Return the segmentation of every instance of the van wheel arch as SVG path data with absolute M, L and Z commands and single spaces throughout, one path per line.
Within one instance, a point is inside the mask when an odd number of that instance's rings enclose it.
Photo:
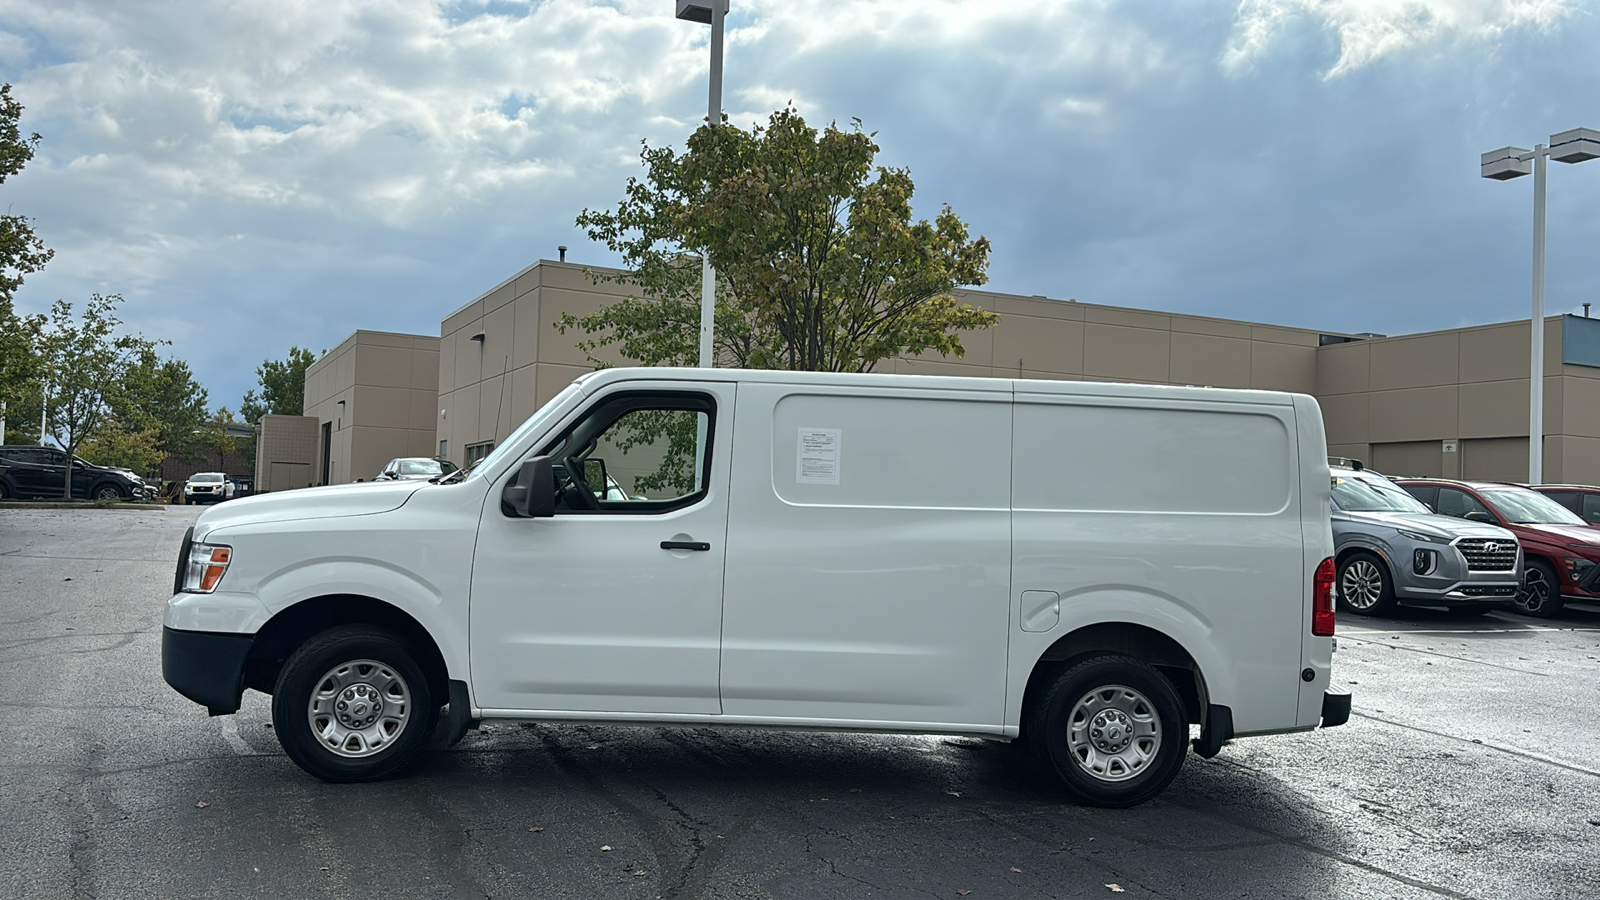
M 1203 675 L 1198 664 L 1183 646 L 1166 634 L 1147 626 L 1121 622 L 1109 622 L 1085 626 L 1061 637 L 1043 653 L 1030 674 L 1023 701 L 1022 721 L 1027 721 L 1029 708 L 1039 701 L 1062 673 L 1092 656 L 1127 655 L 1151 665 L 1172 684 L 1183 704 L 1185 715 L 1191 724 L 1201 724 L 1209 699 Z
M 329 595 L 304 600 L 277 613 L 257 632 L 245 664 L 245 686 L 270 695 L 274 690 L 280 673 L 287 659 L 306 641 L 332 628 L 353 625 L 370 626 L 392 632 L 411 648 L 425 673 L 433 696 L 440 699 L 449 697 L 448 669 L 437 643 L 423 625 L 408 613 L 387 602 L 359 595 Z

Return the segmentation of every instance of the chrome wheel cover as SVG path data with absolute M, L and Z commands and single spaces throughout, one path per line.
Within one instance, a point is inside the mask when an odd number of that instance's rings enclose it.
M 1340 578 L 1339 586 L 1341 598 L 1352 608 L 1362 610 L 1370 609 L 1377 605 L 1381 597 L 1383 588 L 1383 575 L 1375 564 L 1366 559 L 1356 559 L 1346 566 Z
M 1514 602 L 1519 608 L 1530 613 L 1538 613 L 1549 602 L 1552 591 L 1552 586 L 1541 569 L 1530 566 L 1525 570 L 1523 586 L 1515 593 Z
M 409 721 L 412 707 L 411 693 L 405 679 L 391 666 L 374 660 L 360 659 L 337 664 L 317 680 L 307 707 L 308 722 L 312 732 L 324 748 L 339 756 L 353 759 L 369 757 L 386 749 L 400 737 Z
M 1127 781 L 1145 772 L 1154 761 L 1161 747 L 1162 735 L 1159 717 L 1151 701 L 1139 691 L 1123 685 L 1105 685 L 1089 691 L 1072 706 L 1067 722 L 1068 746 L 1075 761 L 1082 770 L 1097 780 L 1110 783 Z

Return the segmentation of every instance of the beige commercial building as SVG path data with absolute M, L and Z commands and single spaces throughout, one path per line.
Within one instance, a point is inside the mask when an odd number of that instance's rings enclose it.
M 438 427 L 439 337 L 358 330 L 306 369 L 304 415 L 319 420 L 312 462 L 311 484 L 330 484 L 372 479 L 389 459 L 404 456 L 433 457 Z
M 1138 382 L 1294 391 L 1315 395 L 1323 406 L 1331 453 L 1362 459 L 1382 471 L 1517 481 L 1527 477 L 1529 339 L 1526 321 L 1391 337 L 1305 329 L 966 289 L 957 298 L 1000 314 L 996 328 L 962 335 L 965 357 L 948 359 L 932 353 L 884 361 L 878 372 Z M 307 371 L 307 414 L 318 418 L 331 483 L 369 477 L 390 457 L 441 455 L 463 465 L 483 456 L 557 391 L 595 366 L 577 345 L 585 335 L 557 328 L 563 314 L 585 315 L 628 295 L 626 285 L 595 282 L 581 265 L 541 259 L 444 317 L 439 338 L 359 331 Z M 1546 321 L 1545 481 L 1600 483 L 1600 320 L 1558 315 Z

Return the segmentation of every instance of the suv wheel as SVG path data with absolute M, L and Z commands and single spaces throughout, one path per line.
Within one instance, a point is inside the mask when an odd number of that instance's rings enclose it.
M 1546 618 L 1554 616 L 1561 608 L 1563 603 L 1559 590 L 1560 581 L 1554 568 L 1542 559 L 1528 559 L 1525 564 L 1523 584 L 1515 596 L 1516 611 L 1533 616 Z
M 1028 713 L 1025 731 L 1037 757 L 1045 762 L 1077 801 L 1092 806 L 1119 808 L 1135 806 L 1159 794 L 1177 776 L 1187 749 L 1188 725 L 1179 696 L 1170 681 L 1146 663 L 1128 656 L 1102 656 L 1088 659 L 1063 672 Z
M 93 500 L 102 501 L 120 500 L 124 497 L 123 491 L 113 484 L 109 483 L 105 483 L 96 486 L 92 493 Z
M 287 755 L 305 771 L 326 781 L 338 783 L 380 780 L 396 774 L 408 766 L 427 743 L 435 727 L 439 709 L 426 676 L 409 647 L 394 634 L 367 626 L 346 626 L 330 630 L 310 639 L 290 656 L 279 676 L 272 699 L 273 726 Z
M 1358 552 L 1348 556 L 1339 564 L 1336 581 L 1336 590 L 1340 606 L 1353 613 L 1366 616 L 1390 613 L 1394 607 L 1394 597 L 1392 581 L 1381 559 L 1372 553 Z

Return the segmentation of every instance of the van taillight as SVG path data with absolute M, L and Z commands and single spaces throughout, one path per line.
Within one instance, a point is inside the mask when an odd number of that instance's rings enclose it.
M 1333 558 L 1326 558 L 1318 565 L 1313 576 L 1312 595 L 1312 634 L 1318 636 L 1333 636 L 1335 632 L 1335 604 L 1334 599 L 1335 567 Z

